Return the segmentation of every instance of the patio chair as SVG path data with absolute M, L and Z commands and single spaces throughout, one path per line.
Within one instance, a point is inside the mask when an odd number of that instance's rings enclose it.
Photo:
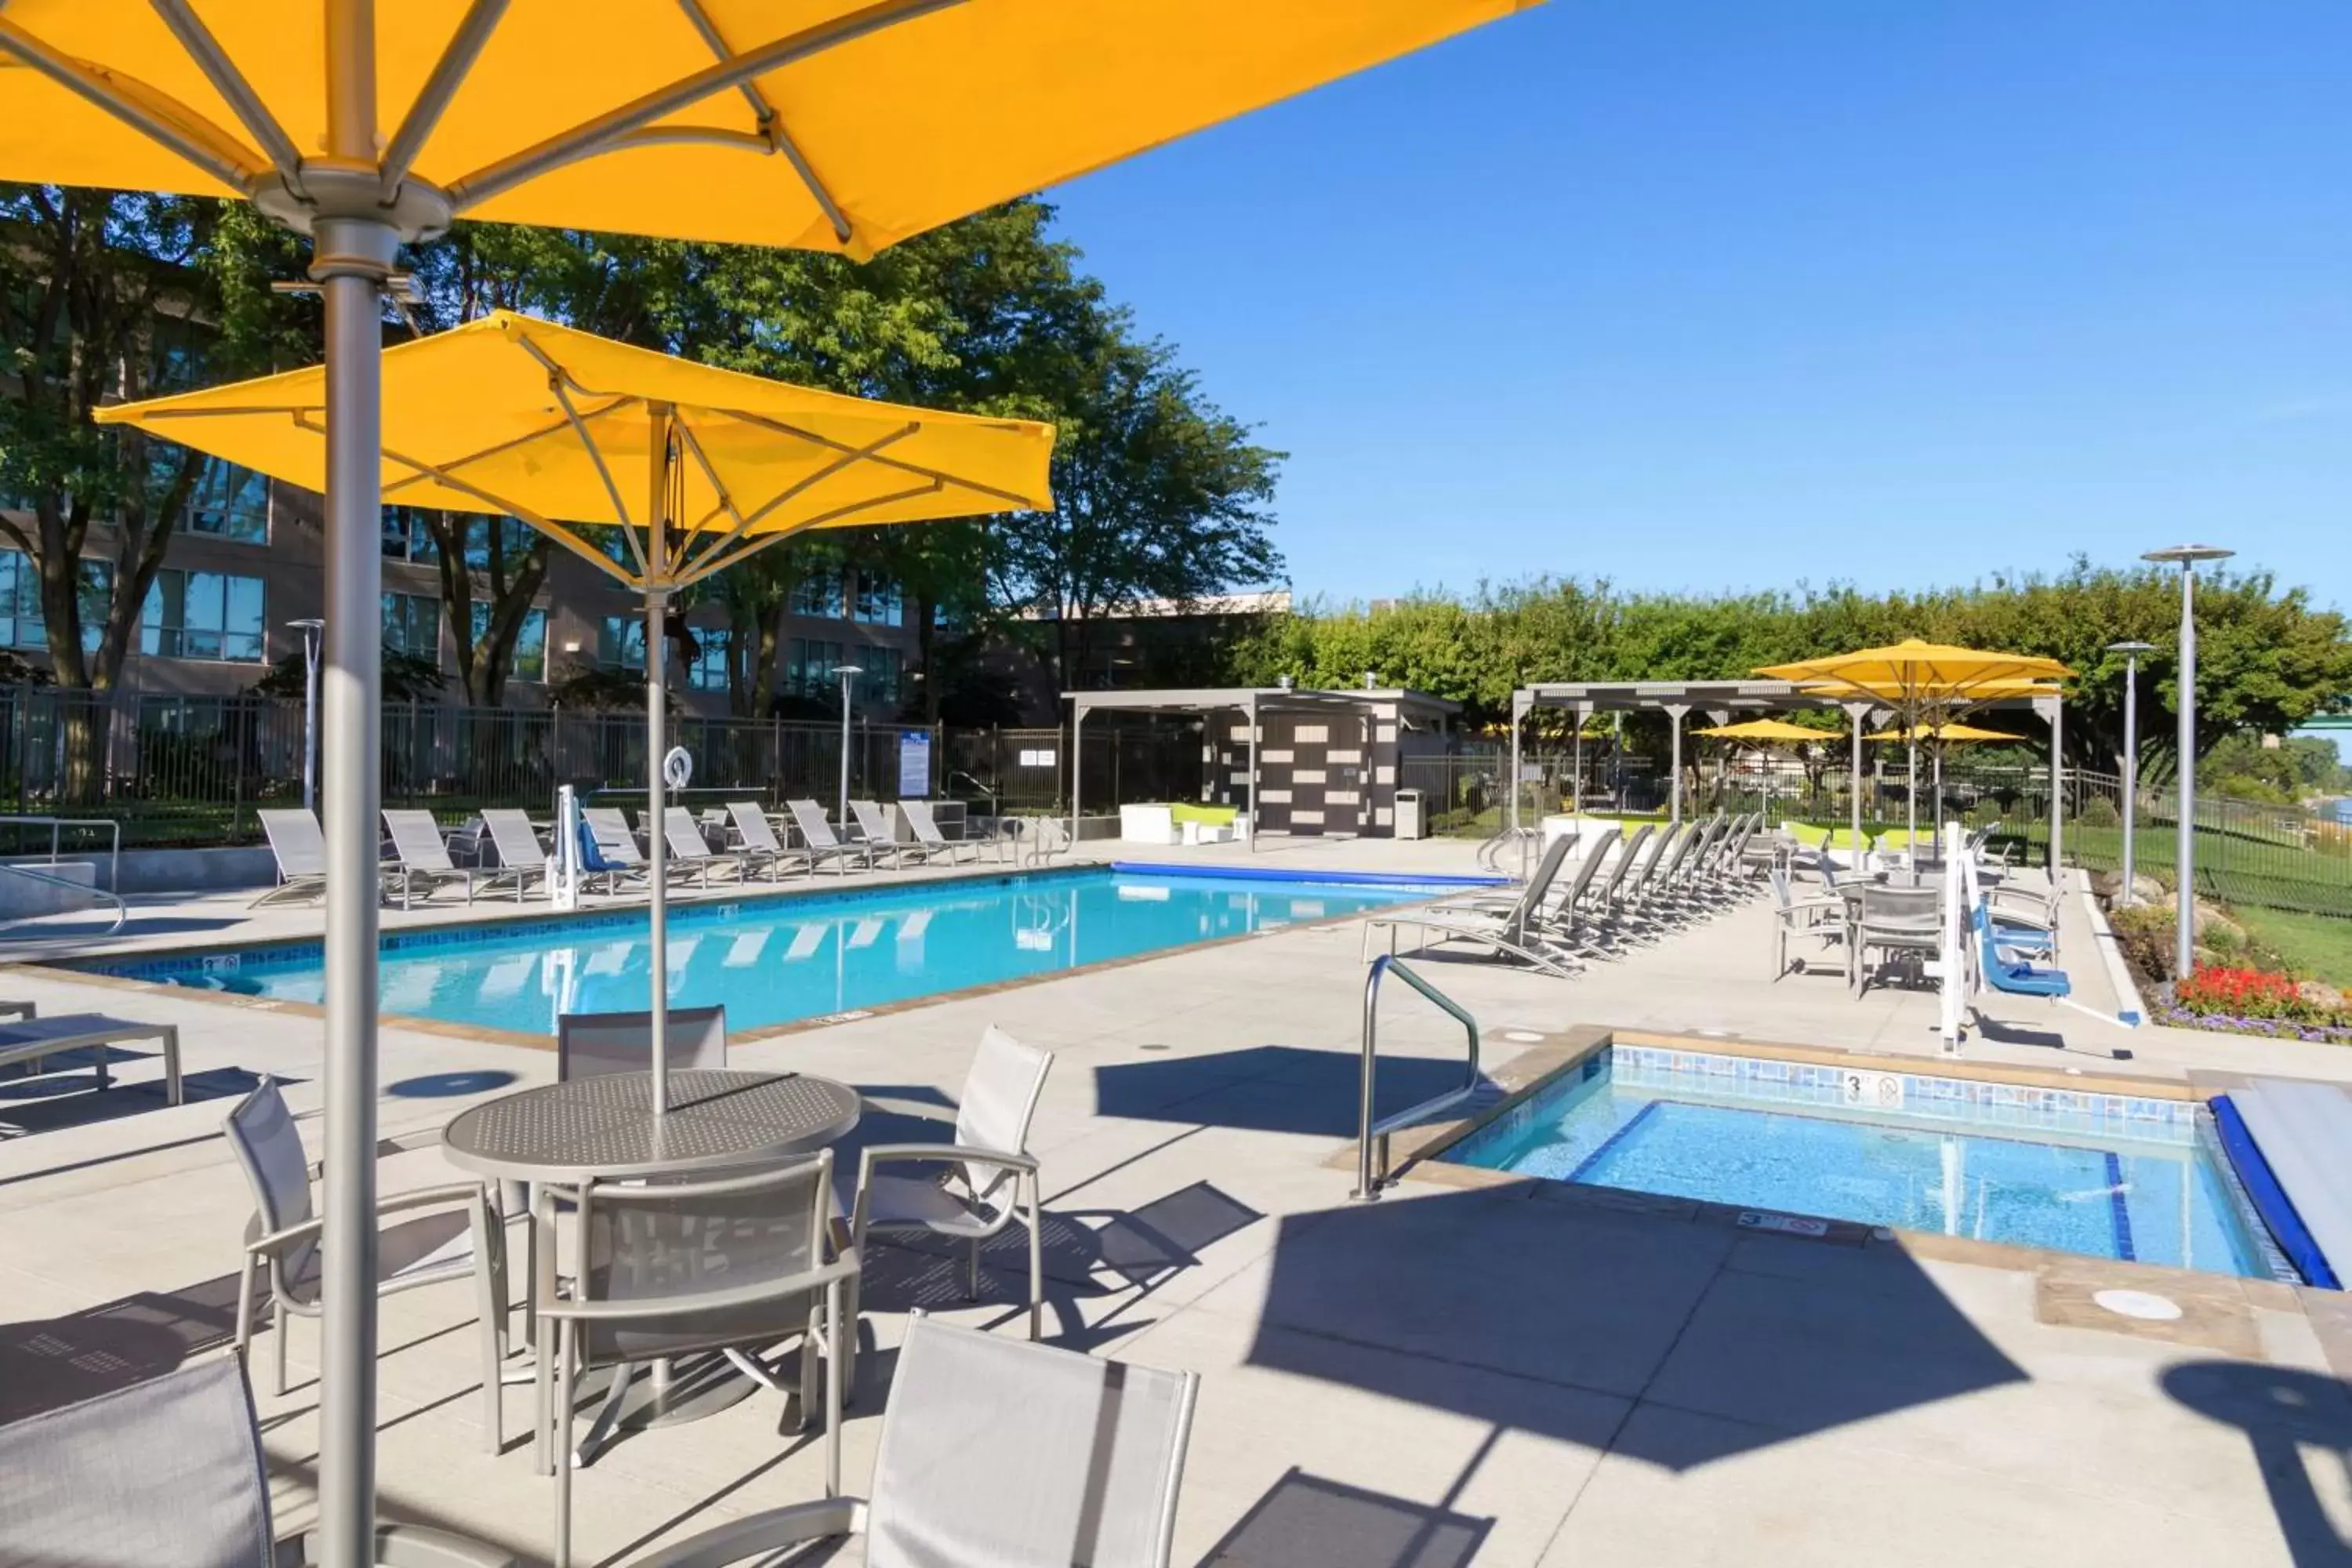
M 873 853 L 868 846 L 842 839 L 825 817 L 822 808 L 812 799 L 790 799 L 786 805 L 812 861 L 812 875 L 818 867 L 832 862 L 845 876 L 851 863 L 870 868 Z
M 699 885 L 708 888 L 712 873 L 722 870 L 730 871 L 740 882 L 745 877 L 747 857 L 732 850 L 713 850 L 692 812 L 685 806 L 672 805 L 665 807 L 663 824 L 670 865 L 682 875 L 691 871 L 699 877 Z
M 895 867 L 909 862 L 927 863 L 935 858 L 935 852 L 928 846 L 914 842 L 901 843 L 898 841 L 881 805 L 876 801 L 853 799 L 847 803 L 858 833 L 854 841 L 866 846 L 871 858 L 889 857 L 888 864 Z
M 1614 937 L 1623 909 L 1621 896 L 1634 868 L 1655 853 L 1655 825 L 1646 823 L 1619 848 L 1606 878 L 1586 889 L 1583 908 L 1590 926 L 1607 937 Z
M 747 1354 L 796 1335 L 800 1338 L 798 1413 L 803 1426 L 814 1401 L 818 1347 L 824 1356 L 826 1495 L 839 1494 L 841 1404 L 845 1375 L 845 1294 L 858 1277 L 856 1251 L 826 1259 L 833 1157 L 824 1150 L 814 1157 L 761 1171 L 690 1181 L 588 1181 L 577 1192 L 581 1265 L 569 1294 L 559 1296 L 551 1248 L 539 1258 L 537 1286 L 541 1317 L 555 1323 L 557 1445 L 554 1563 L 570 1568 L 572 1472 L 575 1376 L 582 1371 L 612 1368 L 613 1386 L 595 1421 L 600 1429 L 617 1417 L 621 1397 L 637 1363 L 702 1352 L 736 1351 L 771 1388 L 782 1388 L 772 1371 Z
M 317 1538 L 276 1541 L 267 1458 L 240 1359 L 231 1351 L 201 1354 L 160 1375 L 0 1426 L 0 1563 L 31 1565 L 191 1565 L 194 1568 L 308 1568 L 320 1561 Z M 521 1568 L 513 1555 L 441 1531 L 415 1526 L 378 1524 L 369 1562 L 380 1568 Z
M 278 883 L 251 902 L 255 909 L 276 901 L 323 897 L 326 882 L 323 835 L 315 815 L 308 808 L 264 809 L 257 814 L 275 862 Z
M 511 880 L 518 902 L 523 901 L 530 879 L 546 881 L 547 852 L 525 812 L 516 808 L 491 808 L 484 811 L 481 817 L 499 862 L 497 878 Z
M 965 1244 L 965 1298 L 975 1299 L 979 1291 L 981 1247 L 1019 1217 L 1028 1230 L 1030 1336 L 1034 1341 L 1041 1331 L 1043 1287 L 1038 1162 L 1027 1150 L 1028 1131 L 1055 1056 L 991 1026 L 985 1032 L 962 1086 L 950 1142 L 875 1144 L 861 1150 L 854 1202 L 850 1203 L 852 1249 L 862 1258 L 871 1232 L 910 1234 Z M 934 1168 L 921 1174 L 883 1174 L 878 1167 L 919 1163 Z M 853 1320 L 858 1306 L 853 1290 Z
M 1425 909 L 1371 918 L 1365 922 L 1359 958 L 1369 963 L 1370 937 L 1376 931 L 1387 931 L 1392 953 L 1397 930 L 1409 927 L 1435 937 L 1422 947 L 1460 941 L 1480 945 L 1499 955 L 1516 958 L 1542 973 L 1564 977 L 1574 973 L 1575 959 L 1549 946 L 1539 928 L 1539 911 L 1574 845 L 1573 836 L 1562 835 L 1549 847 L 1528 884 L 1509 908 L 1499 912 L 1467 911 L 1447 914 Z
M 101 1091 L 112 1084 L 105 1048 L 111 1044 L 152 1038 L 160 1041 L 163 1061 L 167 1104 L 183 1104 L 184 1094 L 178 1027 L 175 1024 L 152 1024 L 120 1019 L 95 1013 L 33 1017 L 31 1004 L 0 1004 L 23 1010 L 19 1018 L 0 1026 L 0 1067 L 26 1062 L 37 1075 L 48 1056 L 77 1050 L 93 1050 L 96 1082 Z
M 257 1211 L 247 1226 L 239 1280 L 236 1348 L 241 1355 L 249 1347 L 256 1292 L 265 1270 L 272 1309 L 274 1394 L 285 1393 L 289 1316 L 321 1317 L 320 1219 L 313 1205 L 310 1184 L 318 1175 L 275 1080 L 267 1077 L 229 1111 L 223 1129 L 252 1190 Z M 494 1455 L 500 1447 L 500 1365 L 506 1354 L 507 1295 L 502 1239 L 480 1183 L 437 1185 L 383 1196 L 377 1203 L 378 1217 L 395 1219 L 381 1230 L 377 1292 L 383 1295 L 471 1277 L 477 1283 L 486 1447 Z
M 975 863 L 988 840 L 968 838 L 957 840 L 948 839 L 939 826 L 930 802 L 924 800 L 901 800 L 899 808 L 921 847 L 934 855 L 946 857 L 950 864 L 955 863 L 963 849 L 970 848 Z
M 813 871 L 814 860 L 805 853 L 787 847 L 776 837 L 773 827 L 758 804 L 753 802 L 729 802 L 726 808 L 735 837 L 740 840 L 739 850 L 746 858 L 747 867 L 765 862 L 772 879 L 778 879 L 788 865 Z
M 381 813 L 396 858 L 402 908 L 408 909 L 420 886 L 428 900 L 441 886 L 462 886 L 467 904 L 471 904 L 477 881 L 487 879 L 482 870 L 457 866 L 451 857 L 438 824 L 428 810 L 386 808 Z
M 1875 972 L 1870 962 L 1871 953 L 1937 956 L 1942 952 L 1942 892 L 1938 887 L 1907 888 L 1864 884 L 1853 892 L 1858 901 L 1849 940 L 1850 973 L 1857 996 L 1866 993 Z
M 1826 944 L 1845 940 L 1848 909 L 1845 898 L 1833 892 L 1800 897 L 1794 894 L 1787 870 L 1775 865 L 1768 873 L 1774 901 L 1774 982 L 1784 976 L 1790 970 L 1788 951 L 1791 936 L 1811 936 Z
M 1181 1474 L 1199 1383 L 1195 1373 L 1162 1371 L 940 1324 L 918 1310 L 912 1316 L 881 1422 L 869 1500 L 829 1497 L 732 1521 L 642 1559 L 638 1568 L 732 1568 L 834 1537 L 862 1536 L 866 1568 L 935 1568 L 940 1564 L 1001 1564 L 1006 1568 L 1086 1563 L 1094 1568 L 1169 1568 Z

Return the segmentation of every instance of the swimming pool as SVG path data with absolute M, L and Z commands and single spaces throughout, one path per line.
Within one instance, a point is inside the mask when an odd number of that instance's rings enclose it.
M 1209 876 L 1178 868 L 1113 866 L 672 905 L 668 921 L 668 996 L 676 1006 L 725 1005 L 730 1029 L 754 1028 L 841 1014 L 1361 911 L 1462 890 L 1464 879 L 1399 880 L 1339 874 L 1319 878 L 1271 876 L 1256 869 Z M 383 939 L 380 991 L 383 1013 L 551 1037 L 560 1012 L 644 1009 L 650 987 L 647 916 L 640 910 L 389 933 Z M 91 963 L 103 973 L 244 995 L 313 1004 L 324 1000 L 321 949 L 312 942 Z
M 2293 1278 L 2214 1143 L 2208 1113 L 2195 1103 L 1621 1045 L 1600 1053 L 1449 1151 L 1444 1158 L 1496 1170 L 1754 1208 L 1768 1216 L 1811 1215 L 2250 1278 Z

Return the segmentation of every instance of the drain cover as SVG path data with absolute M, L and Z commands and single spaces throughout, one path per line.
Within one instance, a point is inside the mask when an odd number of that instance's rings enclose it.
M 1541 1033 L 1521 1029 L 1506 1030 L 1502 1037 L 1507 1040 L 1517 1043 L 1541 1043 L 1547 1037 Z
M 2182 1315 L 2182 1309 L 2173 1300 L 2154 1293 L 2132 1289 L 2109 1289 L 2097 1292 L 2092 1297 L 2095 1304 L 2114 1313 L 2137 1320 L 2153 1321 L 2168 1321 L 2179 1320 Z

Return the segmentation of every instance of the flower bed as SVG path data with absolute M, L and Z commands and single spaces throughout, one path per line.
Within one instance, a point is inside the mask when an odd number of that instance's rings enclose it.
M 2286 973 L 2256 968 L 2202 965 L 2173 987 L 2170 1002 L 2155 1009 L 2156 1021 L 2166 1025 L 2328 1044 L 2352 1044 L 2352 1013 L 2312 999 L 2302 984 Z
M 2201 1013 L 2177 1006 L 2158 1006 L 2152 1021 L 2167 1026 L 2208 1030 L 2324 1044 L 2352 1045 L 2352 1025 L 2313 1024 L 2291 1019 Z

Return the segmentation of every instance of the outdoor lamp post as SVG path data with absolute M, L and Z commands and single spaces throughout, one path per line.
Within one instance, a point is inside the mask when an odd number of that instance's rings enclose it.
M 2120 904 L 2127 907 L 2136 901 L 2133 890 L 2135 873 L 2135 830 L 2137 791 L 2137 665 L 2139 655 L 2153 650 L 2153 644 L 2126 640 L 2107 645 L 2105 651 L 2126 655 L 2127 664 L 2124 707 L 2124 742 L 2122 763 L 2122 837 Z
M 2186 978 L 2194 969 L 2194 858 L 2196 646 L 2194 615 L 2194 574 L 2196 563 L 2229 558 L 2233 551 L 2210 545 L 2184 544 L 2146 553 L 2142 559 L 2158 563 L 2178 563 L 2181 568 L 2182 612 L 2179 639 L 2177 710 L 2178 719 L 2179 822 L 2177 826 L 2176 982 Z
M 314 810 L 317 763 L 316 733 L 318 718 L 319 678 L 324 621 L 316 617 L 293 620 L 288 625 L 301 634 L 305 664 L 305 716 L 302 764 L 302 801 L 305 811 Z
M 861 667 L 845 665 L 837 667 L 835 672 L 841 682 L 842 731 L 841 734 L 839 800 L 837 818 L 845 836 L 849 820 L 848 792 L 850 785 L 850 758 L 852 711 L 852 686 L 855 679 L 865 672 Z

